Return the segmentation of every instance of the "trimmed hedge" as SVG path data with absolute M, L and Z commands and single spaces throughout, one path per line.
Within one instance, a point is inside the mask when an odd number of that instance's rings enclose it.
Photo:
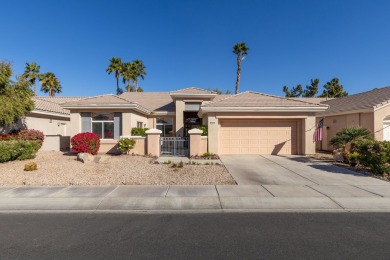
M 131 135 L 134 136 L 140 136 L 145 137 L 148 135 L 145 132 L 150 128 L 132 128 L 131 131 Z
M 76 135 L 71 138 L 71 142 L 72 150 L 77 153 L 89 153 L 94 155 L 97 154 L 100 147 L 100 136 L 96 134 L 90 132 L 86 132 L 84 133 L 80 133 Z
M 9 161 L 18 160 L 22 160 L 35 158 L 36 154 L 40 147 L 40 145 L 37 141 L 21 140 L 9 140 L 7 141 L 0 141 L 0 161 L 1 163 Z
M 358 142 L 357 141 L 355 148 L 359 155 L 358 158 L 359 162 L 363 165 L 370 168 L 373 173 L 383 175 L 390 173 L 390 142 L 388 141 L 363 140 Z

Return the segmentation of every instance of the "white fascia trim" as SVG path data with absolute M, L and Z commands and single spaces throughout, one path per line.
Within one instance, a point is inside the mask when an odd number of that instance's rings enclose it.
M 201 114 L 207 113 L 210 112 L 319 112 L 324 111 L 329 108 L 327 107 L 329 106 L 323 107 L 325 106 L 321 106 L 317 107 L 205 107 L 201 108 L 200 113 Z
M 197 97 L 212 98 L 216 96 L 218 94 L 192 94 L 176 93 L 171 93 L 170 95 L 173 99 L 173 97 L 178 98 L 190 98 Z
M 155 115 L 161 115 L 174 116 L 177 114 L 174 112 L 158 111 L 155 111 L 150 114 Z
M 35 110 L 31 111 L 29 115 L 26 116 L 30 116 L 30 114 L 39 114 L 53 116 L 59 117 L 70 118 L 70 115 L 58 113 L 45 111 L 39 110 Z
M 128 105 L 121 105 L 119 104 L 117 105 L 104 106 L 100 105 L 78 106 L 73 106 L 69 105 L 67 106 L 63 106 L 63 108 L 71 110 L 74 109 L 119 109 L 135 109 L 142 113 L 147 114 L 147 115 L 151 113 L 150 111 L 138 105 L 132 105 L 134 106 Z
M 360 110 L 354 110 L 342 112 L 339 112 L 327 114 L 323 114 L 315 115 L 318 117 L 327 117 L 343 115 L 349 114 L 364 113 L 368 113 L 376 111 L 373 109 L 362 109 Z
M 388 100 L 386 104 L 385 102 L 383 103 L 382 103 L 379 105 L 374 106 L 374 111 L 381 109 L 390 105 L 390 103 Z

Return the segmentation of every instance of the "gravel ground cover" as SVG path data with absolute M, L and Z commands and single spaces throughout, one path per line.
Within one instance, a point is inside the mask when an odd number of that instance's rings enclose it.
M 19 161 L 14 161 L 0 164 L 0 185 L 4 186 L 13 185 L 208 185 L 227 184 L 236 185 L 235 181 L 223 165 L 186 165 L 182 168 L 172 168 L 168 165 L 160 164 L 151 164 L 151 158 L 139 156 L 128 156 L 124 155 L 118 156 L 103 155 L 104 159 L 101 163 L 90 162 L 85 164 L 76 160 L 76 155 L 65 155 L 61 152 L 51 152 L 39 151 L 36 158 L 32 160 Z M 38 171 L 24 171 L 24 165 L 30 161 L 35 161 L 38 165 Z

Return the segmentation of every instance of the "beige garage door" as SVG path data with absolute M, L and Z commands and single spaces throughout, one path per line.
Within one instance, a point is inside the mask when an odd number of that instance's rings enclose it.
M 297 121 L 265 120 L 221 120 L 220 135 L 220 154 L 297 154 Z

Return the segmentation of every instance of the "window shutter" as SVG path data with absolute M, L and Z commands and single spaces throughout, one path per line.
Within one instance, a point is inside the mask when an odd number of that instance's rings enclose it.
M 119 140 L 120 136 L 122 133 L 122 113 L 120 112 L 115 112 L 114 115 L 114 138 L 115 140 Z
M 81 115 L 81 132 L 91 132 L 91 113 L 89 112 L 82 112 Z

